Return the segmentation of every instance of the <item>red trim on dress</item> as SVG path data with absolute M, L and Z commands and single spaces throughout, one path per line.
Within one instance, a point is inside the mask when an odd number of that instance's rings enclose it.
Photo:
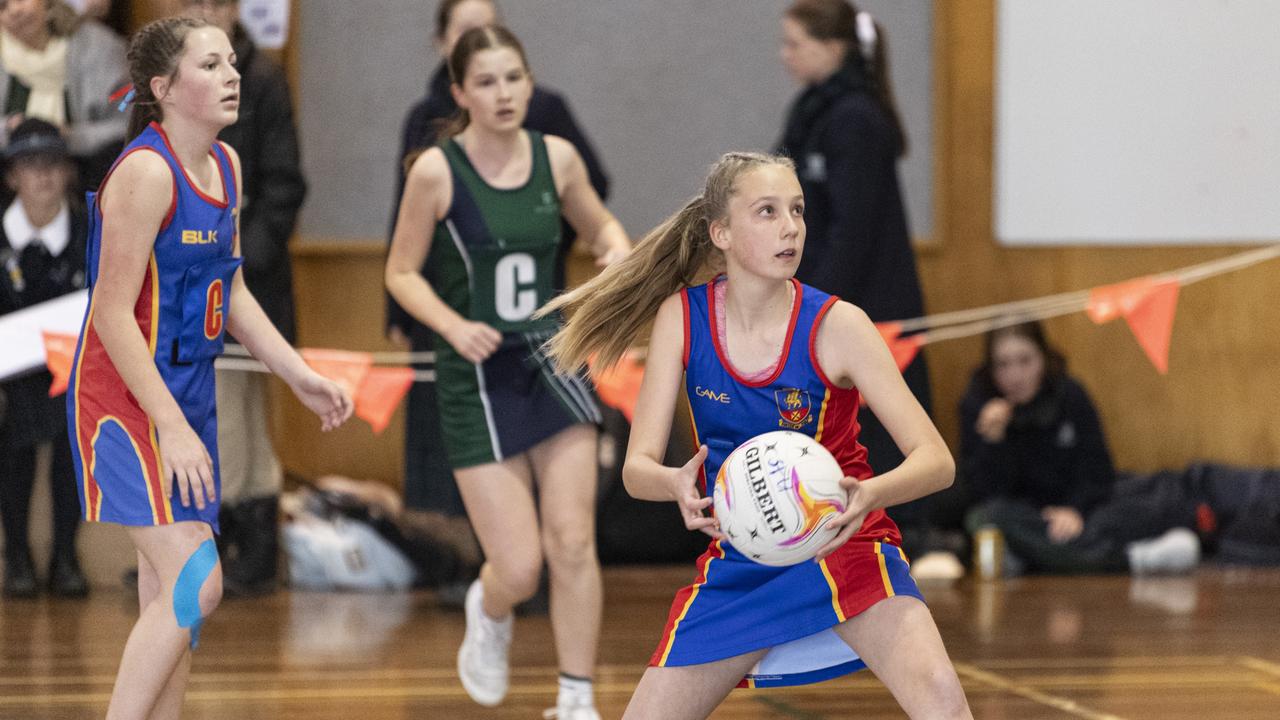
M 819 310 L 816 315 L 810 331 L 809 350 L 811 364 L 824 385 L 833 390 L 842 390 L 831 381 L 821 367 L 816 350 L 816 345 L 820 326 L 827 312 L 839 301 L 839 297 L 832 295 Z
M 213 150 L 214 146 L 210 145 L 209 156 L 213 158 L 218 169 L 219 178 L 224 192 L 224 200 L 219 200 L 210 196 L 200 189 L 192 180 L 187 170 L 179 157 L 173 149 L 163 127 L 158 123 L 154 121 L 149 125 L 157 131 L 174 161 L 180 169 L 189 187 L 201 198 L 218 208 L 223 209 L 228 208 L 229 198 L 225 174 L 222 169 L 222 164 Z
M 787 363 L 791 344 L 801 307 L 803 286 L 793 277 L 791 281 L 795 290 L 793 306 L 782 350 L 773 373 L 763 380 L 756 382 L 749 381 L 740 375 L 729 360 L 726 351 L 721 347 L 715 319 L 716 318 L 714 286 L 716 279 L 707 284 L 708 318 L 711 339 L 719 359 L 724 368 L 736 382 L 748 387 L 758 388 L 770 385 L 780 376 Z
M 691 346 L 691 333 L 690 314 L 688 296 L 688 288 L 683 288 L 680 293 L 683 315 L 683 329 L 684 333 L 683 354 L 682 358 L 683 366 L 686 370 L 688 369 Z

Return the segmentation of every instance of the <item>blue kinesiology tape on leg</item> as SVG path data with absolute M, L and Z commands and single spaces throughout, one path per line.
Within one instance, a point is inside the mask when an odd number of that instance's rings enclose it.
M 190 629 L 190 647 L 194 649 L 198 646 L 199 634 L 203 619 L 199 603 L 200 590 L 219 560 L 214 539 L 208 539 L 197 548 L 184 565 L 176 581 L 173 593 L 174 611 L 179 627 Z

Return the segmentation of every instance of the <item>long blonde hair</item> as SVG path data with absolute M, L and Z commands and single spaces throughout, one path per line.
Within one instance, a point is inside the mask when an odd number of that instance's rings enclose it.
M 536 312 L 535 317 L 562 310 L 571 313 L 565 325 L 548 341 L 544 349 L 562 371 L 573 371 L 581 368 L 592 355 L 603 368 L 613 365 L 651 322 L 663 300 L 680 289 L 706 281 L 724 268 L 724 257 L 711 242 L 710 223 L 727 218 L 729 199 L 735 194 L 737 180 L 748 171 L 764 166 L 781 165 L 794 171 L 794 164 L 788 157 L 754 152 L 730 152 L 722 156 L 710 169 L 702 193 L 688 202 L 682 209 L 649 232 L 626 258 L 608 267 L 592 280 L 550 301 Z

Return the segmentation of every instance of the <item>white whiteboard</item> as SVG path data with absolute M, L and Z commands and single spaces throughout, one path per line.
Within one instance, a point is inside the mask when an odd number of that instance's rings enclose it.
M 1280 238 L 1280 0 L 999 0 L 996 56 L 995 207 L 997 239 L 1007 245 L 1076 244 L 1190 244 L 1273 241 Z

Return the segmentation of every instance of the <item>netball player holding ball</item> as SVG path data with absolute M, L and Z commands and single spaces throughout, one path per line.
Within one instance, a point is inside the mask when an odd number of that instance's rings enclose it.
M 947 447 L 907 387 L 876 328 L 860 309 L 793 280 L 805 240 L 804 199 L 791 160 L 762 154 L 729 153 L 713 167 L 702 193 L 640 242 L 633 253 L 590 282 L 550 303 L 545 311 L 572 309 L 571 319 L 548 346 L 561 369 L 576 369 L 595 353 L 604 364 L 614 361 L 652 320 L 649 353 L 624 470 L 627 489 L 638 499 L 678 502 L 688 527 L 712 536 L 693 584 L 677 593 L 661 641 L 627 709 L 624 720 L 693 720 L 707 717 L 734 686 L 762 687 L 817 682 L 868 666 L 912 718 L 971 718 L 967 701 L 932 618 L 908 572 L 897 528 L 882 509 L 943 489 L 953 481 L 954 465 Z M 706 511 L 713 501 L 708 481 L 734 449 L 761 433 L 785 430 L 811 435 L 839 461 L 848 493 L 847 509 L 831 523 L 840 532 L 811 560 L 780 568 L 753 562 L 732 546 Z M 856 415 L 860 397 L 877 413 L 907 457 L 897 468 L 873 478 L 857 438 Z M 661 465 L 682 378 L 691 407 L 697 454 L 679 469 Z

